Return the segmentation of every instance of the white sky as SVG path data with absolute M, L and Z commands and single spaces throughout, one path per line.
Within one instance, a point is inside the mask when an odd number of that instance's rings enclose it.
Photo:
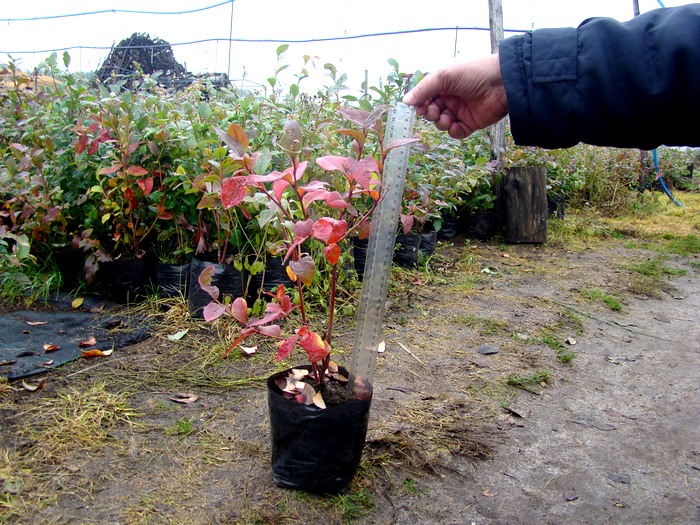
M 8 52 L 27 71 L 50 54 L 46 52 L 28 54 L 19 52 L 61 49 L 76 46 L 112 46 L 136 32 L 149 34 L 173 44 L 211 38 L 228 39 L 233 19 L 233 38 L 256 39 L 311 39 L 438 27 L 488 27 L 488 0 L 429 0 L 418 10 L 418 0 L 236 0 L 229 4 L 198 13 L 178 15 L 153 15 L 114 13 L 36 21 L 0 21 L 0 64 L 8 62 Z M 284 74 L 300 73 L 304 54 L 318 57 L 318 73 L 301 85 L 322 81 L 324 63 L 329 62 L 348 75 L 347 85 L 357 91 L 367 72 L 369 85 L 376 85 L 390 73 L 389 58 L 397 60 L 403 72 L 430 71 L 455 59 L 479 56 L 491 52 L 488 31 L 446 31 L 339 41 L 291 44 L 282 61 L 290 66 Z M 535 29 L 545 27 L 575 26 L 591 16 L 607 16 L 623 21 L 633 17 L 633 0 L 502 0 L 505 29 Z M 172 47 L 176 58 L 192 72 L 228 72 L 233 80 L 242 78 L 261 83 L 275 72 L 277 43 L 232 43 L 229 68 L 229 43 L 223 41 Z M 217 4 L 223 0 L 98 0 L 91 2 L 80 0 L 25 0 L 3 2 L 0 19 L 25 18 L 111 9 L 172 12 L 199 8 Z M 109 50 L 70 49 L 71 70 L 94 71 L 107 56 Z M 641 12 L 660 8 L 658 0 L 639 0 Z M 662 0 L 666 8 L 691 3 L 687 1 Z

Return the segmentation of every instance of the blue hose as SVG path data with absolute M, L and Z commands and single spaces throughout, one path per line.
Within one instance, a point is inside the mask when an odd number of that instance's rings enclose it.
M 657 152 L 656 148 L 653 151 L 653 158 L 656 175 L 656 178 L 659 182 L 665 194 L 678 206 L 683 207 L 683 206 L 672 194 L 666 185 L 664 180 L 660 173 Z M 662 0 L 657 0 L 659 4 L 662 8 L 666 8 Z
M 666 185 L 663 178 L 660 173 L 659 166 L 657 151 L 655 148 L 653 151 L 653 158 L 654 166 L 656 174 L 656 180 L 658 180 L 664 192 L 671 200 L 675 204 L 680 207 L 683 207 L 682 203 L 681 203 L 673 196 L 671 192 Z

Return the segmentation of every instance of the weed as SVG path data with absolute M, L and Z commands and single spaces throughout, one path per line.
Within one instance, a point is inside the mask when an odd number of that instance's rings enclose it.
M 166 434 L 170 435 L 174 435 L 185 436 L 191 434 L 194 430 L 194 423 L 192 420 L 188 420 L 178 419 L 175 423 L 166 429 Z
M 666 250 L 671 253 L 677 254 L 683 256 L 688 256 L 700 253 L 700 237 L 691 234 L 683 237 L 677 237 L 670 240 L 666 246 Z
M 644 276 L 657 277 L 663 276 L 684 275 L 688 274 L 686 270 L 663 265 L 663 258 L 657 258 L 655 259 L 649 259 L 644 262 L 631 265 L 629 269 Z
M 532 387 L 535 385 L 539 385 L 546 386 L 551 380 L 549 373 L 546 371 L 540 370 L 528 376 L 524 376 L 514 373 L 509 374 L 506 378 L 506 383 L 511 386 L 522 389 L 531 393 L 539 393 Z
M 354 520 L 366 515 L 374 509 L 374 503 L 371 492 L 364 487 L 355 492 L 351 492 L 346 494 L 340 494 L 332 498 L 332 506 L 335 507 L 342 520 Z
M 408 495 L 415 495 L 419 493 L 419 488 L 417 482 L 413 479 L 407 478 L 403 480 L 402 484 L 404 492 Z
M 557 352 L 556 360 L 561 363 L 564 364 L 569 362 L 572 361 L 576 354 L 575 355 L 575 352 L 560 351 L 562 352 Z
M 622 311 L 622 305 L 621 301 L 613 296 L 606 293 L 599 289 L 595 288 L 596 289 L 582 289 L 580 292 L 583 296 L 589 300 L 598 300 L 602 302 L 612 310 L 618 312 Z

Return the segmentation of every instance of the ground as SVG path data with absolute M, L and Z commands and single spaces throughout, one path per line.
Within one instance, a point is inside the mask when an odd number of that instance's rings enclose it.
M 182 304 L 169 303 L 153 321 L 152 338 L 103 358 L 72 362 L 49 374 L 25 380 L 30 389 L 45 380 L 40 390 L 30 392 L 18 381 L 0 385 L 0 521 L 27 524 L 343 524 L 679 524 L 700 523 L 700 392 L 700 285 L 698 257 L 658 253 L 634 236 L 614 235 L 579 244 L 553 242 L 543 245 L 506 245 L 455 238 L 442 241 L 424 271 L 395 271 L 385 323 L 386 350 L 379 358 L 367 440 L 362 462 L 350 489 L 337 496 L 318 496 L 275 487 L 269 468 L 269 433 L 264 379 L 277 366 L 269 349 L 246 358 L 236 351 L 222 361 L 228 327 L 186 320 Z M 352 336 L 351 323 L 344 324 L 337 339 L 337 361 L 348 362 Z M 648 281 L 653 273 L 665 275 L 662 280 Z M 182 339 L 167 338 L 186 328 Z

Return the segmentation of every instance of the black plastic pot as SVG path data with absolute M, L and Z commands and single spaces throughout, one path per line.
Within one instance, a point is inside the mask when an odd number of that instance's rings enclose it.
M 138 258 L 117 259 L 107 262 L 101 263 L 97 273 L 101 275 L 102 281 L 106 286 L 106 292 L 112 300 L 118 303 L 130 303 L 144 300 L 155 282 L 155 259 L 151 253 Z
M 352 399 L 342 404 L 324 409 L 298 403 L 294 400 L 285 398 L 275 383 L 276 378 L 287 374 L 288 370 L 269 377 L 267 381 L 269 414 L 270 418 L 272 446 L 271 465 L 274 482 L 281 487 L 303 490 L 308 492 L 332 494 L 340 492 L 350 483 L 359 465 L 366 436 L 371 400 Z M 310 369 L 309 365 L 294 368 Z M 341 369 L 342 373 L 347 374 L 346 370 Z
M 294 284 L 289 277 L 286 271 L 286 266 L 282 258 L 277 257 L 273 257 L 266 260 L 264 273 L 254 274 L 250 282 L 249 297 L 256 300 L 265 291 L 269 292 L 277 289 L 280 284 L 284 285 L 287 289 L 291 288 Z
M 467 238 L 485 241 L 491 238 L 495 232 L 495 213 L 491 210 L 487 211 L 480 211 L 467 214 L 461 218 L 461 228 L 463 233 Z
M 560 194 L 561 195 L 547 195 L 548 217 L 555 217 L 559 219 L 564 219 L 565 215 L 565 196 Z
M 437 242 L 438 234 L 435 230 L 423 230 L 420 235 L 419 253 L 421 253 L 427 256 L 431 256 L 434 252 L 436 247 Z
M 438 230 L 437 235 L 437 239 L 451 239 L 457 235 L 458 231 L 458 220 L 455 215 L 447 214 L 442 214 L 441 216 L 442 222 L 440 230 Z
M 368 239 L 360 239 L 357 237 L 352 237 L 352 245 L 354 264 L 354 268 L 360 281 L 362 281 L 365 267 L 368 245 Z
M 402 234 L 396 236 L 395 248 L 393 261 L 399 266 L 406 268 L 415 268 L 418 262 L 419 248 L 421 240 L 421 235 L 418 233 L 409 233 L 404 235 Z
M 194 256 L 190 262 L 190 267 L 188 297 L 188 308 L 191 316 L 200 318 L 203 317 L 203 310 L 212 300 L 210 295 L 201 289 L 198 280 L 199 276 L 204 269 L 210 266 L 216 267 L 212 276 L 211 284 L 219 288 L 221 300 L 226 294 L 236 298 L 242 296 L 242 277 L 240 272 L 231 265 L 223 263 L 218 263 L 205 260 Z
M 76 250 L 69 248 L 65 248 L 54 251 L 52 254 L 57 268 L 61 274 L 62 278 L 62 289 L 65 291 L 71 291 L 77 289 L 80 285 L 85 283 L 84 267 L 85 255 L 81 250 Z
M 156 263 L 156 279 L 158 287 L 158 294 L 162 297 L 188 296 L 188 286 L 190 275 L 190 268 L 191 264 L 189 261 L 183 264 L 174 264 Z

